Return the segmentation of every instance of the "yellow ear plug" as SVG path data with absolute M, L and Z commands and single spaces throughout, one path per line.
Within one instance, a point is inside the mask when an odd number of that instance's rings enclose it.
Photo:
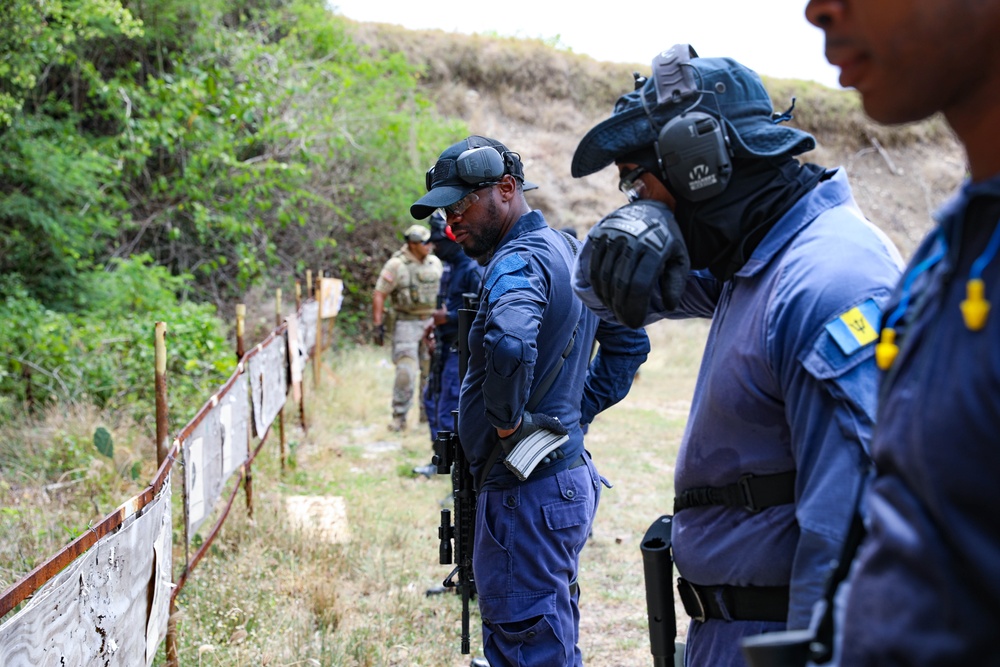
M 982 280 L 977 278 L 967 281 L 967 299 L 961 302 L 960 306 L 966 326 L 970 331 L 978 331 L 984 328 L 990 308 L 990 304 L 984 297 L 985 288 Z
M 887 327 L 882 330 L 880 342 L 876 346 L 875 355 L 877 366 L 884 371 L 889 369 L 897 356 L 899 349 L 895 342 L 896 334 L 895 330 L 891 327 Z

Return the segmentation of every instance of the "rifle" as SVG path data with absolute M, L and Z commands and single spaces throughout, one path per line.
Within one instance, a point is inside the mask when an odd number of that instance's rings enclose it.
M 454 589 L 462 597 L 461 640 L 461 653 L 470 654 L 470 617 L 469 606 L 476 593 L 472 563 L 476 506 L 476 492 L 468 461 L 462 448 L 458 434 L 458 411 L 453 411 L 454 431 L 439 431 L 434 443 L 434 455 L 432 461 L 437 468 L 438 474 L 451 474 L 454 509 L 454 524 L 451 510 L 441 509 L 441 522 L 438 529 L 439 545 L 439 562 L 446 565 L 455 564 L 454 568 L 444 580 L 442 585 L 447 589 Z M 473 294 L 464 294 L 464 308 L 458 311 L 460 377 L 464 376 L 468 363 L 469 348 L 468 335 L 472 321 L 478 308 L 478 296 Z
M 435 327 L 435 342 L 434 351 L 431 356 L 429 384 L 430 395 L 434 398 L 435 408 L 435 417 L 437 414 L 437 405 L 442 389 L 442 377 L 444 362 L 443 346 L 445 342 L 440 334 L 441 327 Z M 438 293 L 436 301 L 436 309 L 440 309 L 445 301 L 445 295 Z

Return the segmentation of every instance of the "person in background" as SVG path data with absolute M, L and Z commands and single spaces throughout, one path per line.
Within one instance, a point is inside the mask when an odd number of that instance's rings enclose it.
M 422 220 L 441 207 L 458 244 L 485 268 L 478 309 L 469 334 L 470 358 L 460 394 L 458 433 L 477 491 L 473 554 L 473 569 L 481 618 L 484 655 L 492 667 L 535 665 L 550 667 L 583 665 L 579 645 L 579 559 L 599 504 L 602 479 L 585 447 L 581 427 L 627 394 L 634 371 L 645 359 L 650 345 L 644 331 L 599 321 L 572 292 L 571 271 L 579 242 L 547 225 L 541 211 L 530 209 L 523 192 L 536 186 L 526 181 L 520 156 L 495 139 L 472 135 L 446 148 L 427 175 L 427 193 L 411 206 L 411 215 Z M 591 340 L 599 340 L 597 357 L 590 358 Z M 536 459 L 522 460 L 526 448 L 539 453 Z
M 457 344 L 458 328 L 458 310 L 463 307 L 463 294 L 478 295 L 482 279 L 482 267 L 473 259 L 464 253 L 460 245 L 456 243 L 444 217 L 439 211 L 435 211 L 430 218 L 430 239 L 434 246 L 434 254 L 442 260 L 444 268 L 437 298 L 438 306 L 433 313 L 433 323 L 427 326 L 428 332 L 433 334 L 434 350 L 432 355 L 431 372 L 423 397 L 432 444 L 440 430 L 454 431 L 454 422 L 452 412 L 458 409 L 461 382 Z M 414 469 L 415 473 L 430 477 L 437 474 L 437 466 L 429 463 Z
M 852 564 L 842 615 L 840 664 L 851 667 L 874 665 L 1000 665 L 1000 646 L 995 635 L 1000 624 L 1000 487 L 996 479 L 1000 466 L 1000 313 L 993 312 L 989 302 L 1000 298 L 1000 132 L 1000 48 L 1000 0 L 956 3 L 948 0 L 811 0 L 806 7 L 807 20 L 825 32 L 827 60 L 841 69 L 840 84 L 858 90 L 866 113 L 877 122 L 895 124 L 919 121 L 940 112 L 965 147 L 970 175 L 955 196 L 936 213 L 937 224 L 918 248 L 883 312 L 879 364 L 882 369 L 877 428 L 872 446 L 876 474 L 862 505 L 867 533 Z
M 588 233 L 574 276 L 578 295 L 601 316 L 636 326 L 659 319 L 710 318 L 711 323 L 687 423 L 676 463 L 671 544 L 680 597 L 691 621 L 687 635 L 685 665 L 701 667 L 742 667 L 741 638 L 762 633 L 807 627 L 833 561 L 845 541 L 856 496 L 870 470 L 869 448 L 876 406 L 875 326 L 901 269 L 901 258 L 886 236 L 865 219 L 854 200 L 845 172 L 795 159 L 816 145 L 811 134 L 780 124 L 792 115 L 774 113 L 770 96 L 756 73 L 730 58 L 700 58 L 686 43 L 657 54 L 650 78 L 637 77 L 634 90 L 619 97 L 611 116 L 584 135 L 573 156 L 572 175 L 581 178 L 615 163 L 619 187 L 631 203 L 605 217 Z
M 392 417 L 388 428 L 394 432 L 407 429 L 407 415 L 413 401 L 418 375 L 421 388 L 426 382 L 424 369 L 429 363 L 429 355 L 423 340 L 425 324 L 432 315 L 442 270 L 441 260 L 431 253 L 430 230 L 424 225 L 411 225 L 404 234 L 405 243 L 384 265 L 377 280 L 372 298 L 373 342 L 380 346 L 384 345 L 386 302 L 390 301 L 395 313 L 395 323 L 392 335 L 392 359 L 395 366 L 395 377 L 391 403 Z

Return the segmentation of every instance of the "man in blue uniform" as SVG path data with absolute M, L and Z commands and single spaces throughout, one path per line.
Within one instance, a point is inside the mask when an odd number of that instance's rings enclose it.
M 580 553 L 587 539 L 600 497 L 601 478 L 584 447 L 582 426 L 626 395 L 635 371 L 647 356 L 649 344 L 644 331 L 598 321 L 572 292 L 571 271 L 579 242 L 547 226 L 541 212 L 529 208 L 522 191 L 536 186 L 525 181 L 520 156 L 493 139 L 473 135 L 445 149 L 427 176 L 427 193 L 411 207 L 411 215 L 420 220 L 442 207 L 458 244 L 486 268 L 478 309 L 469 334 L 470 357 L 460 396 L 459 434 L 477 489 L 473 567 L 482 624 L 484 654 L 492 667 L 531 665 L 581 665 L 577 574 Z M 529 464 L 519 459 L 526 446 L 561 441 L 562 445 Z M 590 351 L 595 337 L 600 349 L 591 362 Z
M 793 157 L 815 147 L 811 135 L 780 124 L 791 114 L 774 115 L 769 95 L 756 73 L 728 58 L 699 58 L 687 44 L 657 54 L 650 79 L 637 77 L 636 89 L 619 98 L 611 117 L 590 130 L 577 147 L 571 166 L 574 177 L 584 177 L 614 163 L 631 202 L 593 227 L 582 249 L 575 278 L 579 295 L 604 317 L 640 324 L 662 318 L 710 317 L 712 322 L 676 466 L 672 547 L 681 598 L 690 617 L 685 664 L 706 667 L 744 666 L 739 639 L 760 633 L 807 627 L 832 562 L 840 553 L 857 495 L 870 468 L 868 449 L 874 423 L 877 373 L 873 357 L 880 312 L 899 274 L 901 259 L 886 237 L 865 220 L 853 198 L 844 172 L 800 162 Z M 656 257 L 652 271 L 645 258 Z
M 438 299 L 440 305 L 433 313 L 434 352 L 430 378 L 423 397 L 432 443 L 440 430 L 454 431 L 453 411 L 458 409 L 460 384 L 457 343 L 458 327 L 458 310 L 463 307 L 463 294 L 479 294 L 483 269 L 475 260 L 464 253 L 455 241 L 441 212 L 435 212 L 430 219 L 430 240 L 434 245 L 434 254 L 440 258 L 444 266 Z M 430 477 L 437 474 L 437 467 L 431 463 L 414 469 L 415 473 Z
M 1000 292 L 1000 262 L 995 258 L 1000 241 L 1000 96 L 1000 51 L 996 46 L 1000 25 L 1000 0 L 959 3 L 942 0 L 811 0 L 805 12 L 809 21 L 826 32 L 826 57 L 841 69 L 840 83 L 859 90 L 866 113 L 877 121 L 891 124 L 918 121 L 940 111 L 966 148 L 970 178 L 936 216 L 938 225 L 918 248 L 885 310 L 878 364 L 883 367 L 876 434 L 871 447 L 877 473 L 864 502 L 867 533 L 853 564 L 844 617 L 841 665 L 853 667 L 872 665 L 1000 665 L 1000 646 L 995 635 L 1000 624 L 1000 483 L 1000 314 L 991 310 L 986 299 L 996 300 Z

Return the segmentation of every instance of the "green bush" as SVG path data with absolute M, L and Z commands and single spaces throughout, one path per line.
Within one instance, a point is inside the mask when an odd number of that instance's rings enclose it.
M 167 322 L 169 400 L 177 404 L 200 403 L 226 378 L 235 356 L 224 342 L 216 311 L 243 299 L 249 288 L 310 269 L 343 278 L 347 297 L 339 322 L 341 335 L 363 334 L 371 285 L 381 264 L 399 244 L 399 232 L 410 223 L 408 205 L 421 194 L 424 173 L 441 147 L 467 133 L 462 123 L 441 118 L 417 86 L 423 70 L 396 53 L 366 53 L 354 42 L 349 23 L 331 13 L 323 0 L 80 0 L 59 4 L 12 0 L 0 9 L 0 256 L 0 416 L 13 414 L 24 404 L 42 405 L 64 401 L 149 411 L 152 404 L 152 329 L 158 319 Z
M 235 368 L 235 356 L 223 334 L 223 326 L 212 305 L 178 301 L 177 293 L 188 279 L 170 275 L 165 268 L 151 265 L 148 256 L 116 261 L 111 271 L 89 273 L 84 280 L 86 288 L 83 298 L 91 305 L 88 310 L 64 314 L 44 307 L 11 278 L 0 279 L 5 298 L 0 304 L 0 394 L 9 398 L 0 405 L 0 417 L 10 417 L 16 405 L 29 401 L 36 406 L 52 402 L 87 403 L 114 410 L 127 408 L 142 414 L 154 413 L 154 328 L 157 321 L 167 322 L 168 391 L 172 410 L 192 414 Z

